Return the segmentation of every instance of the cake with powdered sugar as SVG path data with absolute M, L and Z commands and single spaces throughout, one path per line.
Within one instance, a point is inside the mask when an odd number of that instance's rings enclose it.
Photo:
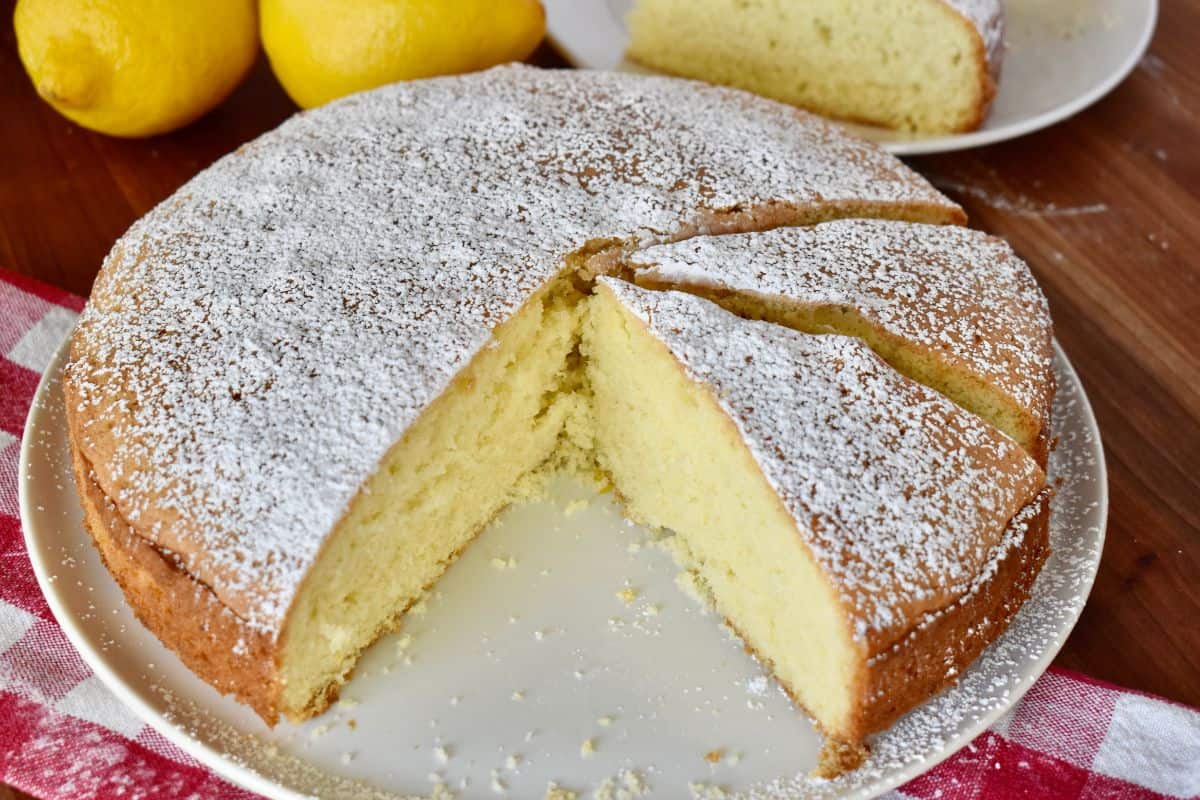
M 1003 60 L 1004 16 L 1001 0 L 830 0 L 795 2 L 789 0 L 637 0 L 627 18 L 630 40 L 627 56 L 633 61 L 663 72 L 741 88 L 837 118 L 923 134 L 943 134 L 973 130 L 983 123 L 995 95 Z
M 677 288 L 709 298 L 743 316 L 765 319 L 812 333 L 840 333 L 861 338 L 901 373 L 932 387 L 1017 440 L 1044 469 L 1049 454 L 1051 403 L 1056 383 L 1052 367 L 1052 326 L 1047 303 L 1030 271 L 1005 241 L 965 228 L 862 219 L 837 221 L 803 228 L 783 228 L 760 234 L 702 238 L 645 249 L 630 258 L 638 285 L 653 288 Z
M 886 218 L 932 237 L 964 220 L 961 210 L 892 157 L 803 112 L 737 91 L 667 78 L 507 67 L 467 76 L 396 84 L 305 112 L 206 169 L 130 229 L 107 258 L 73 339 L 64 381 L 75 471 L 89 531 L 140 619 L 207 682 L 253 707 L 267 722 L 310 717 L 327 708 L 365 648 L 392 628 L 497 511 L 520 497 L 521 478 L 550 464 L 596 464 L 610 472 L 635 517 L 674 529 L 721 609 L 834 741 L 854 744 L 945 684 L 1002 630 L 1045 554 L 1045 477 L 1036 460 L 998 428 L 897 371 L 861 341 L 746 320 L 697 297 L 644 290 L 603 276 L 630 277 L 645 248 L 845 219 Z M 631 456 L 605 397 L 636 400 L 638 395 L 598 388 L 629 365 L 606 353 L 620 340 L 667 343 L 650 365 L 718 402 L 703 407 L 713 435 L 670 440 L 662 464 L 702 463 L 697 441 L 720 452 L 732 471 L 718 479 L 757 488 L 737 502 L 777 523 L 767 534 L 734 521 L 718 529 L 650 513 L 653 483 L 621 476 Z M 839 677 L 797 665 L 795 652 L 757 636 L 763 615 L 785 618 L 810 602 L 808 640 L 859 670 Z M 703 541 L 714 536 L 740 543 L 747 586 L 728 591 L 705 563 Z M 692 485 L 661 484 L 662 497 L 687 496 L 701 509 L 717 501 L 699 473 Z M 770 377 L 781 390 L 757 411 L 734 398 L 733 383 L 763 388 Z M 707 367 L 681 345 L 717 332 Z M 638 327 L 657 303 L 674 322 Z M 843 497 L 857 463 L 867 481 Z M 772 352 L 747 352 L 742 330 Z M 782 591 L 783 584 L 808 586 L 805 598 Z M 794 575 L 766 554 L 787 553 Z M 714 506 L 706 519 L 739 520 Z M 991 268 L 967 255 L 962 269 Z M 830 429 L 810 441 L 818 418 Z M 647 414 L 664 398 L 646 396 Z M 814 446 L 832 461 L 812 462 Z M 782 391 L 803 379 L 805 392 Z

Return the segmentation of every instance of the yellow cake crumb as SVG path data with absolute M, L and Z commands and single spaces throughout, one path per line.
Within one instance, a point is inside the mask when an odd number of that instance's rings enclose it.
M 504 794 L 507 790 L 507 783 L 501 778 L 497 769 L 492 769 L 490 777 L 490 787 L 492 791 L 498 794 Z
M 579 796 L 577 792 L 561 787 L 556 782 L 552 781 L 547 786 L 544 800 L 578 800 Z
M 718 785 L 701 781 L 689 782 L 689 789 L 694 800 L 723 800 L 729 796 L 727 791 L 722 787 Z

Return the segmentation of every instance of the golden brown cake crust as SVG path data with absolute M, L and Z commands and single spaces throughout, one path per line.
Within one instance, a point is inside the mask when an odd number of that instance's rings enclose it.
M 191 671 L 222 693 L 230 694 L 253 709 L 271 726 L 279 719 L 278 697 L 281 688 L 275 662 L 275 645 L 268 637 L 253 630 L 224 606 L 208 587 L 196 580 L 167 555 L 132 530 L 94 480 L 91 469 L 71 436 L 72 468 L 83 508 L 85 525 L 109 573 L 114 577 L 139 621 L 182 660 Z M 68 403 L 68 426 L 73 430 L 74 417 Z
M 975 59 L 980 80 L 978 99 L 973 114 L 956 130 L 950 133 L 968 133 L 981 127 L 988 115 L 998 90 L 998 80 L 1000 68 L 999 53 L 989 59 L 989 48 L 978 28 L 967 18 L 960 15 L 962 20 L 973 35 L 974 41 Z
M 1023 534 L 1000 559 L 990 577 L 948 609 L 927 616 L 902 640 L 869 660 L 863 679 L 862 702 L 854 718 L 854 727 L 848 733 L 853 741 L 888 727 L 900 716 L 955 682 L 978 656 L 1007 629 L 1013 617 L 1028 598 L 1034 581 L 1050 552 L 1048 532 L 1052 491 L 1046 488 L 1012 523 L 1023 527 Z

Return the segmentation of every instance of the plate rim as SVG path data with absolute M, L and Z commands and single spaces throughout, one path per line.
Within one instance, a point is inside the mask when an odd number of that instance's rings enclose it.
M 48 403 L 63 402 L 62 396 L 54 397 L 53 386 L 61 384 L 61 374 L 69 354 L 73 330 L 64 337 L 42 375 L 26 417 L 19 453 L 18 478 L 19 509 L 23 541 L 40 589 L 57 624 L 83 661 L 114 695 L 142 721 L 220 777 L 244 789 L 278 800 L 307 800 L 310 796 L 277 782 L 201 740 L 147 703 L 88 641 L 83 631 L 83 622 L 72 616 L 58 592 L 34 532 L 29 467 L 33 460 L 35 422 Z M 1064 628 L 1057 642 L 1044 650 L 1005 701 L 975 719 L 934 754 L 898 768 L 871 785 L 851 788 L 847 797 L 877 797 L 925 773 L 963 749 L 1012 709 L 1043 675 L 1073 632 L 1088 602 L 1099 569 L 1107 533 L 1109 498 L 1107 464 L 1102 437 L 1091 402 L 1072 362 L 1055 337 L 1053 344 L 1054 354 L 1078 391 L 1079 413 L 1088 424 L 1098 458 L 1093 472 L 1098 518 L 1095 555 L 1085 587 L 1081 587 L 1071 621 Z
M 1144 0 L 1149 6 L 1145 25 L 1139 36 L 1138 43 L 1129 53 L 1121 65 L 1088 91 L 1067 102 L 1032 117 L 1014 122 L 1000 128 L 898 141 L 872 141 L 879 147 L 896 156 L 918 156 L 957 152 L 1010 141 L 1043 130 L 1071 118 L 1095 104 L 1112 92 L 1129 76 L 1147 53 L 1156 31 L 1161 9 L 1159 0 Z M 548 28 L 547 39 L 573 68 L 593 69 L 579 59 L 577 49 L 571 46 L 552 28 Z M 849 126 L 851 134 L 862 137 L 857 126 Z M 840 120 L 830 119 L 834 123 L 843 124 Z
M 56 350 L 46 369 L 42 374 L 26 417 L 19 454 L 18 478 L 19 484 L 18 498 L 23 540 L 39 587 L 57 624 L 83 661 L 124 706 L 133 711 L 141 720 L 220 777 L 238 786 L 266 797 L 287 800 L 311 800 L 308 796 L 274 782 L 252 769 L 228 758 L 222 753 L 196 738 L 160 713 L 138 695 L 96 649 L 91 646 L 83 632 L 83 623 L 70 614 L 51 579 L 51 572 L 35 537 L 29 495 L 31 482 L 28 470 L 36 444 L 31 436 L 36 417 L 42 413 L 45 402 L 66 402 L 62 397 L 53 397 L 52 386 L 61 383 L 61 373 L 68 356 L 74 331 L 73 326 Z M 83 535 L 90 541 L 91 537 L 85 530 Z

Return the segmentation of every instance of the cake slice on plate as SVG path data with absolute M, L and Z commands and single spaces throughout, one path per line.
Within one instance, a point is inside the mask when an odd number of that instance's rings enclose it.
M 598 461 L 608 471 L 632 518 L 652 527 L 671 529 L 680 551 L 710 591 L 716 607 L 831 739 L 855 744 L 948 683 L 1009 623 L 1047 555 L 1047 497 L 1044 472 L 1013 440 L 935 392 L 898 374 L 855 337 L 807 334 L 765 322 L 744 320 L 699 297 L 677 292 L 653 292 L 606 278 L 599 282 L 583 335 Z
M 631 41 L 627 55 L 632 60 L 664 72 L 734 86 L 834 117 L 902 130 L 934 134 L 973 130 L 983 122 L 996 91 L 1003 51 L 1003 10 L 1000 0 L 722 0 L 638 0 L 627 18 Z

